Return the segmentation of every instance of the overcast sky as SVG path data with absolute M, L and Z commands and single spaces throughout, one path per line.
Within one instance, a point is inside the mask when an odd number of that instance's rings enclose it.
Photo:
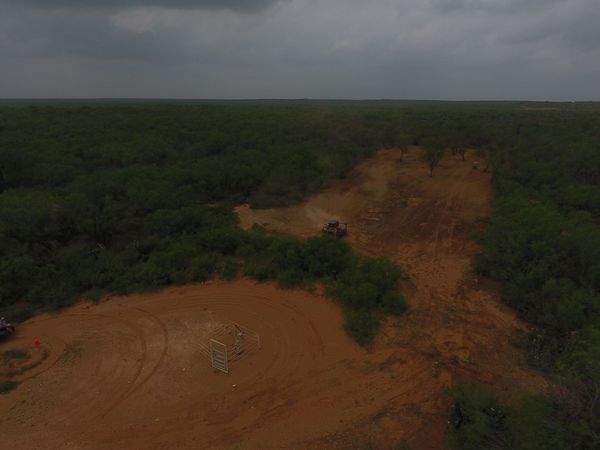
M 273 98 L 336 98 L 457 99 L 600 100 L 600 0 L 154 0 L 0 0 L 0 98 L 30 97 Z

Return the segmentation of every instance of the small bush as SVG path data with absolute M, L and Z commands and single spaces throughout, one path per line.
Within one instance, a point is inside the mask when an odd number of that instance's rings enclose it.
M 0 395 L 5 394 L 11 391 L 16 388 L 19 384 L 18 382 L 14 381 L 3 381 L 5 382 L 0 382 Z
M 221 264 L 219 268 L 219 273 L 220 277 L 226 280 L 230 280 L 234 279 L 237 275 L 239 270 L 239 265 L 234 259 L 230 258 L 226 258 Z
M 393 291 L 389 291 L 382 296 L 381 304 L 383 308 L 387 313 L 396 315 L 400 315 L 405 312 L 407 308 L 406 301 L 403 295 L 398 292 Z
M 502 439 L 505 432 L 505 412 L 493 396 L 473 386 L 461 385 L 450 391 L 455 401 L 454 406 L 451 411 L 449 423 L 449 443 L 451 448 L 463 450 L 479 450 L 483 448 L 491 448 L 494 442 Z
M 338 281 L 334 292 L 335 296 L 343 301 L 345 305 L 354 308 L 365 308 L 372 309 L 378 306 L 379 300 L 379 292 L 377 286 L 370 282 L 352 283 L 349 279 L 350 277 L 344 276 L 342 280 Z
M 85 297 L 86 299 L 95 303 L 99 303 L 102 298 L 103 294 L 104 295 L 102 291 L 97 289 L 94 289 L 86 293 Z
M 330 295 L 341 300 L 345 305 L 357 309 L 378 309 L 388 310 L 384 302 L 388 302 L 389 306 L 395 303 L 400 313 L 402 301 L 396 298 L 383 298 L 395 289 L 401 274 L 397 266 L 387 258 L 371 258 L 361 257 L 354 260 L 352 265 L 342 273 L 329 285 L 328 290 Z
M 368 310 L 363 309 L 359 310 L 350 310 L 346 311 L 345 329 L 359 344 L 363 345 L 372 341 L 376 335 L 380 322 L 379 318 L 372 312 Z
M 304 274 L 298 270 L 289 269 L 279 272 L 277 276 L 277 280 L 280 285 L 284 287 L 295 287 L 302 286 L 305 282 Z
M 212 276 L 216 269 L 217 260 L 217 256 L 212 254 L 202 254 L 192 259 L 189 265 L 189 269 L 190 277 L 192 280 L 201 282 L 206 281 Z
M 20 350 L 7 350 L 0 355 L 0 360 L 5 364 L 15 360 L 22 360 L 28 358 L 28 353 L 24 351 Z
M 593 448 L 592 441 L 579 446 L 576 439 L 565 439 L 564 432 L 570 428 L 557 416 L 555 408 L 549 400 L 540 396 L 523 398 L 516 407 L 503 405 L 491 394 L 478 387 L 470 385 L 461 385 L 449 391 L 455 402 L 450 414 L 449 422 L 449 447 L 462 450 L 499 449 L 536 450 L 548 449 L 559 450 Z
M 244 272 L 246 275 L 256 279 L 260 281 L 271 279 L 275 276 L 275 272 L 269 265 L 255 261 L 247 261 L 244 267 Z

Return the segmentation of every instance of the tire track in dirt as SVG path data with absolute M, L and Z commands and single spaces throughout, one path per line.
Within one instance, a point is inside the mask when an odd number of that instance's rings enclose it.
M 49 371 L 59 362 L 62 351 L 53 351 L 52 347 L 54 347 L 52 343 L 45 342 L 42 347 L 48 351 L 48 357 L 37 367 L 27 371 L 15 379 L 20 383 L 33 379 Z M 66 342 L 59 338 L 55 337 L 52 339 L 59 342 L 63 349 L 63 352 L 66 346 Z M 51 358 L 50 357 L 51 355 L 55 355 Z
M 123 363 L 116 362 L 106 367 L 106 358 L 96 358 L 92 355 L 93 364 L 95 364 L 95 369 L 89 371 L 91 376 L 75 390 L 71 390 L 70 398 L 75 400 L 62 420 L 86 423 L 92 423 L 103 417 L 119 405 L 117 401 L 105 407 L 105 398 L 97 393 L 116 391 L 121 391 L 123 386 L 126 389 L 135 384 L 141 375 L 148 356 L 148 351 L 143 331 L 131 320 L 109 314 L 71 314 L 64 317 L 76 317 L 80 320 L 90 319 L 94 321 L 92 328 L 86 327 L 86 333 L 98 333 L 104 335 L 110 334 L 108 324 L 117 323 L 127 328 L 139 345 L 140 355 L 133 364 L 126 345 L 128 341 L 126 332 L 121 337 L 113 341 L 126 344 L 116 347 L 110 346 L 112 352 L 112 358 L 122 362 L 125 357 L 129 356 L 125 361 L 125 369 L 134 366 L 133 373 L 127 377 L 129 381 L 123 382 L 114 376 L 123 368 Z M 125 354 L 119 349 L 125 348 Z M 120 329 L 115 337 L 119 336 Z
M 143 329 L 133 323 L 133 320 L 126 320 L 122 318 L 111 316 L 104 316 L 106 319 L 115 320 L 126 325 L 126 326 L 134 331 L 140 343 L 141 355 L 136 366 L 134 373 L 130 376 L 130 380 L 126 384 L 128 385 L 125 391 L 119 395 L 106 408 L 101 408 L 101 412 L 91 417 L 89 421 L 95 421 L 106 417 L 148 382 L 160 366 L 168 350 L 168 331 L 164 323 L 157 317 L 153 314 L 141 308 L 129 308 L 127 309 L 138 311 L 150 318 L 158 325 L 162 332 L 164 345 L 157 361 L 149 372 L 139 381 L 148 362 L 148 343 Z M 108 373 L 106 378 L 100 383 L 103 385 L 108 382 L 111 373 Z
M 169 345 L 169 332 L 164 322 L 155 315 L 139 307 L 132 308 L 139 311 L 140 311 L 153 319 L 158 325 L 162 332 L 163 346 L 157 361 L 147 375 L 138 383 L 134 383 L 129 392 L 124 395 L 116 405 L 113 405 L 113 409 L 121 403 L 125 401 L 134 394 L 147 383 L 161 366 L 168 351 Z M 106 415 L 111 411 L 107 411 L 102 415 Z M 143 347 L 147 349 L 147 344 Z
M 78 405 L 67 403 L 68 409 L 60 414 L 64 423 L 80 424 L 76 427 L 86 431 L 69 433 L 74 440 L 83 439 L 88 429 L 110 421 L 108 412 L 119 412 L 121 405 L 134 403 L 143 397 L 133 395 L 150 382 L 160 383 L 164 375 L 161 369 L 165 367 L 169 347 L 169 330 L 162 318 L 155 313 L 156 303 L 149 305 L 144 300 L 143 305 L 129 307 L 125 310 L 121 307 L 113 308 L 112 314 L 95 314 L 90 311 L 80 314 L 66 314 L 48 324 L 45 330 L 71 329 L 74 336 L 80 333 L 75 330 L 79 324 L 89 333 L 101 332 L 112 333 L 106 327 L 106 323 L 116 323 L 120 326 L 125 325 L 131 336 L 136 336 L 142 357 L 136 368 L 126 364 L 130 382 L 125 384 L 120 371 L 117 378 L 95 378 L 94 383 L 87 386 L 92 392 L 97 382 L 101 382 L 107 391 L 112 391 L 112 401 L 96 415 L 89 416 L 86 412 L 96 407 L 94 402 L 90 403 L 87 398 Z M 161 302 L 166 308 L 167 317 L 174 313 L 193 317 L 196 312 L 212 308 L 216 313 L 226 315 L 234 312 L 233 317 L 247 317 L 256 322 L 269 317 L 288 317 L 282 324 L 277 320 L 265 322 L 261 331 L 271 337 L 273 353 L 266 360 L 267 364 L 258 368 L 252 379 L 261 383 L 268 382 L 279 374 L 288 379 L 286 391 L 280 391 L 278 399 L 286 398 L 285 392 L 291 392 L 292 397 L 303 386 L 297 378 L 290 382 L 290 376 L 305 376 L 307 361 L 323 354 L 323 337 L 315 324 L 301 306 L 286 301 L 274 302 L 273 297 L 243 294 L 241 302 L 239 297 L 214 295 L 197 305 Z M 270 406 L 263 410 L 267 417 L 275 416 L 295 405 L 295 400 L 285 401 L 270 401 Z M 292 341 L 284 328 L 287 324 L 299 329 L 306 326 L 307 334 L 299 341 Z M 162 330 L 162 348 L 147 342 L 148 333 L 156 334 L 156 330 Z M 93 372 L 97 371 L 97 364 L 103 361 L 104 352 L 77 363 L 95 363 Z M 315 350 L 304 349 L 302 358 L 297 358 L 296 351 L 307 344 Z M 223 423 L 230 421 L 232 412 L 226 410 L 223 417 Z M 131 343 L 116 349 L 117 356 L 130 347 Z M 155 357 L 151 370 L 140 369 Z M 70 392 L 70 397 L 79 397 L 78 388 Z M 277 291 L 279 296 L 286 297 L 286 293 Z M 115 339 L 120 342 L 123 338 L 116 334 Z M 38 327 L 40 321 L 31 325 Z M 152 325 L 146 318 L 152 318 Z M 198 421 L 203 418 L 199 412 Z M 153 356 L 146 355 L 152 350 Z M 103 352 L 109 349 L 98 348 Z M 151 336 L 155 340 L 160 338 Z
M 261 370 L 253 379 L 258 382 L 269 373 L 279 373 L 281 369 L 276 369 L 277 365 L 285 368 L 283 378 L 287 380 L 287 386 L 283 392 L 280 388 L 276 397 L 272 398 L 268 403 L 277 405 L 262 411 L 260 423 L 264 423 L 266 417 L 274 416 L 292 407 L 296 402 L 281 402 L 280 398 L 295 398 L 299 383 L 294 378 L 303 378 L 306 369 L 300 371 L 301 367 L 289 365 L 289 359 L 284 358 L 282 350 L 293 355 L 296 351 L 287 339 L 283 341 L 277 339 L 275 348 L 271 352 L 272 364 L 263 366 Z M 283 308 L 304 316 L 301 309 L 285 304 L 275 304 L 264 297 L 252 296 L 254 306 L 261 303 L 279 309 Z M 227 302 L 223 297 L 214 296 L 205 304 L 218 313 L 219 307 L 228 306 L 240 306 L 240 302 Z M 210 423 L 214 426 L 222 423 L 226 423 L 231 419 L 230 412 L 217 410 L 212 411 Z M 322 339 L 314 324 L 306 317 L 307 324 L 316 336 L 319 348 L 322 344 Z M 192 411 L 200 411 L 207 406 L 204 401 L 203 403 L 190 406 Z M 185 417 L 189 419 L 198 420 L 202 413 L 190 414 L 186 412 Z M 273 388 L 266 388 L 261 395 L 267 395 Z M 314 352 L 307 352 L 309 357 L 314 358 Z M 284 331 L 279 328 L 278 332 L 285 336 Z M 255 423 L 253 427 L 260 426 Z M 282 358 L 287 361 L 282 362 Z M 209 445 L 209 440 L 205 444 Z M 289 394 L 290 390 L 294 392 Z

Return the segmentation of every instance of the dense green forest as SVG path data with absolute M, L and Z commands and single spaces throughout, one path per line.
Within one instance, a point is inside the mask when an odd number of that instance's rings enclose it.
M 38 309 L 64 307 L 82 296 L 99 299 L 103 293 L 149 289 L 168 284 L 205 280 L 214 276 L 233 277 L 240 271 L 259 280 L 273 279 L 287 286 L 303 286 L 320 279 L 347 310 L 346 329 L 362 343 L 372 339 L 383 314 L 403 312 L 405 304 L 395 288 L 401 273 L 389 260 L 357 257 L 344 242 L 325 236 L 302 241 L 257 230 L 241 231 L 231 207 L 246 201 L 259 208 L 292 203 L 345 174 L 352 166 L 382 146 L 423 144 L 434 162 L 441 148 L 472 149 L 484 156 L 492 171 L 496 198 L 476 270 L 501 282 L 503 299 L 538 330 L 522 339 L 532 365 L 551 376 L 554 388 L 546 397 L 525 398 L 520 404 L 506 405 L 476 387 L 461 386 L 452 391 L 455 401 L 450 422 L 450 440 L 457 449 L 587 449 L 600 447 L 600 113 L 590 110 L 527 111 L 479 106 L 394 107 L 375 104 L 249 104 L 35 105 L 1 106 L 0 110 L 0 313 L 21 320 Z
M 387 313 L 401 313 L 405 307 L 403 298 L 395 292 L 400 272 L 388 260 L 356 257 L 344 242 L 324 236 L 306 241 L 240 229 L 231 205 L 248 202 L 257 207 L 289 204 L 326 185 L 333 178 L 337 178 L 381 145 L 362 113 L 355 111 L 338 112 L 326 109 L 221 105 L 199 106 L 160 106 L 88 107 L 5 107 L 0 112 L 0 312 L 14 320 L 22 320 L 41 308 L 61 308 L 83 296 L 96 299 L 109 292 L 126 293 L 170 284 L 206 280 L 212 276 L 233 277 L 242 269 L 245 274 L 261 280 L 274 279 L 287 286 L 306 285 L 321 279 L 332 296 L 341 300 L 348 310 L 347 329 L 361 344 L 372 340 L 380 320 Z
M 527 321 L 538 326 L 538 331 L 524 338 L 522 344 L 527 349 L 531 365 L 552 375 L 554 384 L 548 397 L 525 399 L 520 405 L 502 406 L 486 393 L 464 386 L 454 392 L 457 399 L 452 422 L 456 426 L 453 438 L 457 448 L 472 449 L 488 448 L 509 449 L 585 449 L 600 448 L 600 114 L 538 114 L 517 115 L 511 128 L 499 128 L 483 149 L 490 155 L 493 166 L 496 197 L 493 216 L 483 241 L 484 249 L 476 265 L 480 272 L 502 282 L 502 298 Z

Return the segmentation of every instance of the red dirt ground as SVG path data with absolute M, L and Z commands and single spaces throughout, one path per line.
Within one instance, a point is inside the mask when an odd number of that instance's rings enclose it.
M 359 348 L 343 331 L 341 309 L 322 295 L 241 280 L 171 288 L 155 293 L 110 298 L 97 305 L 81 304 L 58 314 L 39 316 L 22 325 L 14 338 L 1 345 L 0 350 L 29 348 L 37 336 L 47 357 L 17 378 L 23 383 L 15 390 L 0 397 L 0 433 L 13 449 L 262 449 L 397 448 L 405 441 L 414 449 L 443 449 L 449 400 L 444 389 L 461 379 L 482 382 L 506 399 L 545 388 L 544 380 L 527 369 L 522 356 L 510 343 L 524 326 L 471 271 L 471 262 L 478 249 L 472 238 L 489 214 L 490 174 L 471 170 L 471 164 L 447 154 L 431 179 L 415 147 L 402 162 L 395 150 L 382 151 L 326 190 L 291 208 L 258 211 L 239 207 L 242 225 L 262 224 L 269 228 L 302 236 L 316 235 L 325 221 L 336 218 L 350 223 L 348 240 L 357 251 L 373 255 L 390 255 L 410 278 L 401 286 L 411 305 L 407 315 L 388 320 L 370 349 Z M 260 333 L 261 348 L 232 363 L 230 375 L 214 371 L 201 349 L 212 326 L 235 321 Z

